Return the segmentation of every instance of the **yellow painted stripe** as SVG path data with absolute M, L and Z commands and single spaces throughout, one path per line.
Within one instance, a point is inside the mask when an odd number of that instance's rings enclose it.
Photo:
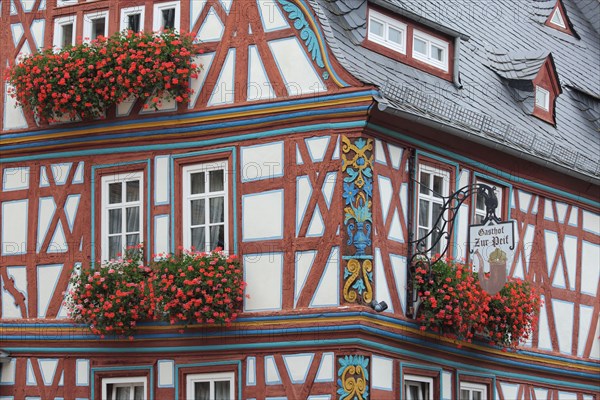
M 198 124 L 217 120 L 241 118 L 274 113 L 305 110 L 312 108 L 321 108 L 365 102 L 372 100 L 372 96 L 367 95 L 353 98 L 331 100 L 322 102 L 305 104 L 296 104 L 259 110 L 240 111 L 235 113 L 214 115 L 185 119 L 185 114 L 176 116 L 171 119 L 163 121 L 141 122 L 127 125 L 95 127 L 81 130 L 71 130 L 42 135 L 4 139 L 0 139 L 0 145 L 7 145 L 35 141 L 45 139 L 58 139 L 89 134 L 128 131 L 145 128 L 173 127 L 175 125 L 179 125 Z
M 154 140 L 168 138 L 173 136 L 173 134 L 165 134 L 163 135 L 155 135 L 117 138 L 106 139 L 95 141 L 87 141 L 86 145 L 111 144 L 133 142 L 138 142 L 145 139 Z M 239 130 L 239 127 L 231 127 L 226 129 L 222 128 L 215 128 L 208 130 L 201 130 L 202 126 L 198 126 L 198 132 L 202 131 L 202 135 L 206 135 L 217 132 L 227 132 Z M 27 151 L 36 150 L 50 150 L 64 148 L 64 143 L 55 145 L 37 146 L 33 148 L 28 148 Z M 364 111 L 354 111 L 356 112 L 344 113 L 343 114 L 335 113 L 328 114 L 325 116 L 332 117 L 340 116 L 347 117 L 364 116 Z M 263 127 L 272 127 L 272 122 L 268 123 L 250 124 L 243 127 L 246 129 L 259 129 Z M 13 149 L 9 150 L 3 150 L 1 154 L 5 155 L 22 153 L 24 149 Z M 293 119 L 298 122 L 315 119 L 311 116 L 307 116 Z
M 231 330 L 267 326 L 266 330 L 276 327 L 292 326 L 298 328 L 326 322 L 324 326 L 362 323 L 366 325 L 372 325 L 384 328 L 389 328 L 394 331 L 409 332 L 418 336 L 444 342 L 448 344 L 479 351 L 485 353 L 495 355 L 501 358 L 510 358 L 530 362 L 540 362 L 541 359 L 533 355 L 527 355 L 503 351 L 444 337 L 433 333 L 424 332 L 419 329 L 396 324 L 392 322 L 371 319 L 365 316 L 357 317 L 332 317 L 325 320 L 318 317 L 295 320 L 268 321 L 248 321 L 233 323 Z M 549 359 L 543 359 L 544 364 L 593 372 L 598 372 L 599 368 L 575 364 L 565 361 Z M 28 334 L 39 333 L 39 328 L 33 327 L 19 327 L 8 329 L 0 329 L 0 334 L 4 335 L 4 340 L 11 340 L 7 335 Z M 174 331 L 174 326 L 139 326 L 137 331 Z M 49 328 L 43 332 L 49 334 L 64 332 L 65 334 L 77 332 L 81 333 L 81 328 Z M 140 338 L 135 341 L 156 341 L 156 338 Z M 189 329 L 204 327 L 204 325 L 188 325 Z M 65 342 L 57 338 L 56 340 L 42 340 L 50 342 Z M 188 340 L 188 338 L 174 338 L 174 340 Z M 453 354 L 449 351 L 436 350 L 448 354 Z M 425 349 L 427 345 L 415 345 Z M 96 340 L 91 334 L 89 340 Z M 215 336 L 210 338 L 218 339 L 222 336 Z M 118 341 L 128 342 L 127 338 Z M 196 340 L 196 338 L 189 338 L 189 340 Z
M 309 24 L 310 24 L 317 38 L 321 52 L 323 55 L 323 60 L 325 67 L 328 72 L 330 77 L 340 88 L 345 86 L 338 80 L 337 80 L 331 66 L 327 60 L 325 50 L 322 39 L 319 35 L 316 35 L 316 33 L 318 30 L 316 23 L 311 16 L 310 12 L 306 9 L 302 3 L 296 2 L 294 3 L 303 10 L 304 15 L 308 17 Z

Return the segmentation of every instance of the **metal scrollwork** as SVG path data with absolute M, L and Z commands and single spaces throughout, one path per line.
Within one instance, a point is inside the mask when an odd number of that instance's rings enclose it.
M 498 200 L 495 194 L 496 188 L 485 184 L 479 184 L 466 185 L 450 195 L 446 197 L 442 196 L 443 202 L 441 210 L 439 214 L 433 222 L 433 228 L 423 236 L 413 241 L 408 242 L 411 246 L 412 254 L 409 261 L 409 265 L 413 267 L 417 265 L 425 266 L 431 272 L 430 266 L 443 259 L 447 252 L 453 232 L 454 222 L 463 203 L 470 197 L 475 194 L 483 198 L 486 209 L 486 215 L 481 224 L 484 225 L 490 221 L 497 223 L 502 221 L 496 216 L 496 209 L 498 205 Z M 442 239 L 445 239 L 439 253 L 435 256 L 431 257 L 431 251 L 436 248 Z M 415 293 L 413 293 L 413 316 L 417 313 L 419 303 L 414 297 Z M 408 278 L 412 281 L 412 277 Z
M 368 400 L 369 396 L 368 385 L 369 375 L 368 370 L 369 358 L 367 357 L 358 355 L 354 356 L 351 355 L 339 358 L 340 367 L 338 370 L 338 388 L 337 392 L 340 400 Z

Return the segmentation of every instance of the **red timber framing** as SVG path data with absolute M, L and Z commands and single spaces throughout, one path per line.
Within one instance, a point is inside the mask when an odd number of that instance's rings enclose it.
M 234 93 L 233 101 L 229 104 L 211 106 L 211 108 L 222 108 L 237 104 L 254 104 L 262 102 L 249 98 L 249 47 L 255 45 L 275 97 L 266 101 L 285 99 L 296 94 L 290 92 L 292 88 L 280 70 L 268 42 L 286 38 L 296 38 L 306 53 L 307 47 L 298 30 L 294 28 L 294 22 L 281 7 L 281 12 L 290 27 L 267 31 L 262 23 L 259 7 L 255 1 L 232 1 L 228 11 L 220 0 L 207 0 L 196 20 L 191 22 L 191 1 L 180 1 L 180 32 L 197 34 L 209 15 L 215 13 L 223 25 L 222 37 L 218 40 L 205 41 L 201 46 L 204 53 L 214 55 L 209 65 L 205 65 L 203 70 L 204 82 L 196 101 L 190 107 L 180 106 L 178 111 L 162 111 L 161 115 L 205 110 L 213 92 L 222 90 L 216 86 L 230 50 L 235 51 L 234 87 L 226 89 Z M 82 43 L 85 14 L 108 10 L 108 34 L 112 34 L 120 30 L 121 8 L 143 7 L 145 11 L 144 31 L 153 31 L 154 5 L 165 1 L 102 0 L 91 2 L 82 1 L 58 7 L 57 0 L 34 0 L 30 11 L 25 10 L 20 1 L 3 3 L 0 16 L 7 22 L 0 30 L 0 54 L 12 65 L 20 53 L 40 47 L 49 48 L 53 45 L 54 23 L 55 18 L 76 15 L 76 43 Z M 324 67 L 318 66 L 313 58 L 312 63 L 325 88 L 324 92 L 313 92 L 297 96 L 302 98 L 363 85 L 345 71 L 325 45 L 321 45 L 319 56 L 325 60 Z M 115 108 L 107 110 L 106 120 L 132 120 L 151 116 L 156 114 L 143 112 L 144 101 L 137 100 L 127 115 L 117 117 Z M 32 21 L 45 19 L 42 44 L 34 36 L 31 27 Z M 16 44 L 12 39 L 10 24 L 22 24 L 23 34 Z M 25 130 L 44 128 L 37 126 L 30 112 L 25 112 L 24 116 L 28 126 Z M 316 28 L 314 16 L 306 16 L 312 30 Z M 298 4 L 299 10 L 309 13 L 299 1 L 292 0 L 292 4 Z M 2 62 L 0 72 L 3 77 L 8 67 Z M 0 113 L 5 106 L 4 95 L 0 100 Z M 0 130 L 4 130 L 4 121 L 0 117 Z M 86 125 L 85 123 L 71 123 L 71 126 Z

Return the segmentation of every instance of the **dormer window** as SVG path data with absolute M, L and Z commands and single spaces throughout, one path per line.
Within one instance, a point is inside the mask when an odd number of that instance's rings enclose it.
M 368 39 L 374 42 L 404 54 L 406 53 L 406 41 L 407 25 L 403 23 L 374 10 L 369 10 L 369 24 Z
M 536 86 L 535 91 L 535 106 L 540 108 L 545 111 L 549 111 L 549 103 L 550 95 L 549 91 L 539 86 Z
M 422 61 L 433 66 L 448 72 L 448 43 L 418 30 L 414 30 L 413 43 L 413 57 L 418 60 Z
M 566 26 L 563 18 L 559 8 L 556 8 L 552 15 L 550 19 L 550 23 L 554 24 L 566 30 Z
M 454 47 L 453 39 L 443 33 L 437 31 L 430 27 L 391 13 L 384 9 L 374 6 L 370 6 L 368 12 L 368 20 L 367 35 L 362 45 L 376 52 L 444 79 L 453 81 L 453 74 L 451 64 Z
M 545 25 L 575 37 L 580 38 L 574 30 L 564 7 L 561 0 L 557 0 L 555 5 L 548 17 L 545 23 Z

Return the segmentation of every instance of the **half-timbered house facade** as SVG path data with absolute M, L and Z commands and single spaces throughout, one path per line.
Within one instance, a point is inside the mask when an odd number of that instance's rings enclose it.
M 349 399 L 397 399 L 598 400 L 600 391 L 600 301 L 600 164 L 600 5 L 594 0 L 565 0 L 501 2 L 368 0 L 95 0 L 0 0 L 0 71 L 2 75 L 22 55 L 43 47 L 62 47 L 125 29 L 155 31 L 165 27 L 194 34 L 204 51 L 193 59 L 204 67 L 191 84 L 194 93 L 188 103 L 163 102 L 157 111 L 145 109 L 143 100 L 132 99 L 106 111 L 106 119 L 42 124 L 16 104 L 5 83 L 0 101 L 0 366 L 0 399 Z M 432 230 L 445 198 L 462 187 L 479 183 L 495 186 L 499 205 L 495 213 L 503 220 L 515 219 L 516 255 L 506 274 L 532 282 L 544 298 L 538 328 L 524 345 L 508 352 L 480 341 L 465 343 L 420 330 L 414 319 L 409 260 L 415 251 L 411 242 Z M 144 243 L 146 259 L 192 246 L 221 247 L 241 258 L 247 287 L 243 313 L 231 327 L 190 326 L 181 334 L 178 328 L 150 322 L 138 326 L 134 341 L 118 337 L 101 338 L 69 320 L 63 303 L 73 268 L 92 266 L 117 255 L 125 244 Z M 468 260 L 468 226 L 483 219 L 487 210 L 473 196 L 461 205 L 438 251 L 448 242 L 448 255 Z M 190 213 L 193 201 L 205 204 L 202 218 Z

